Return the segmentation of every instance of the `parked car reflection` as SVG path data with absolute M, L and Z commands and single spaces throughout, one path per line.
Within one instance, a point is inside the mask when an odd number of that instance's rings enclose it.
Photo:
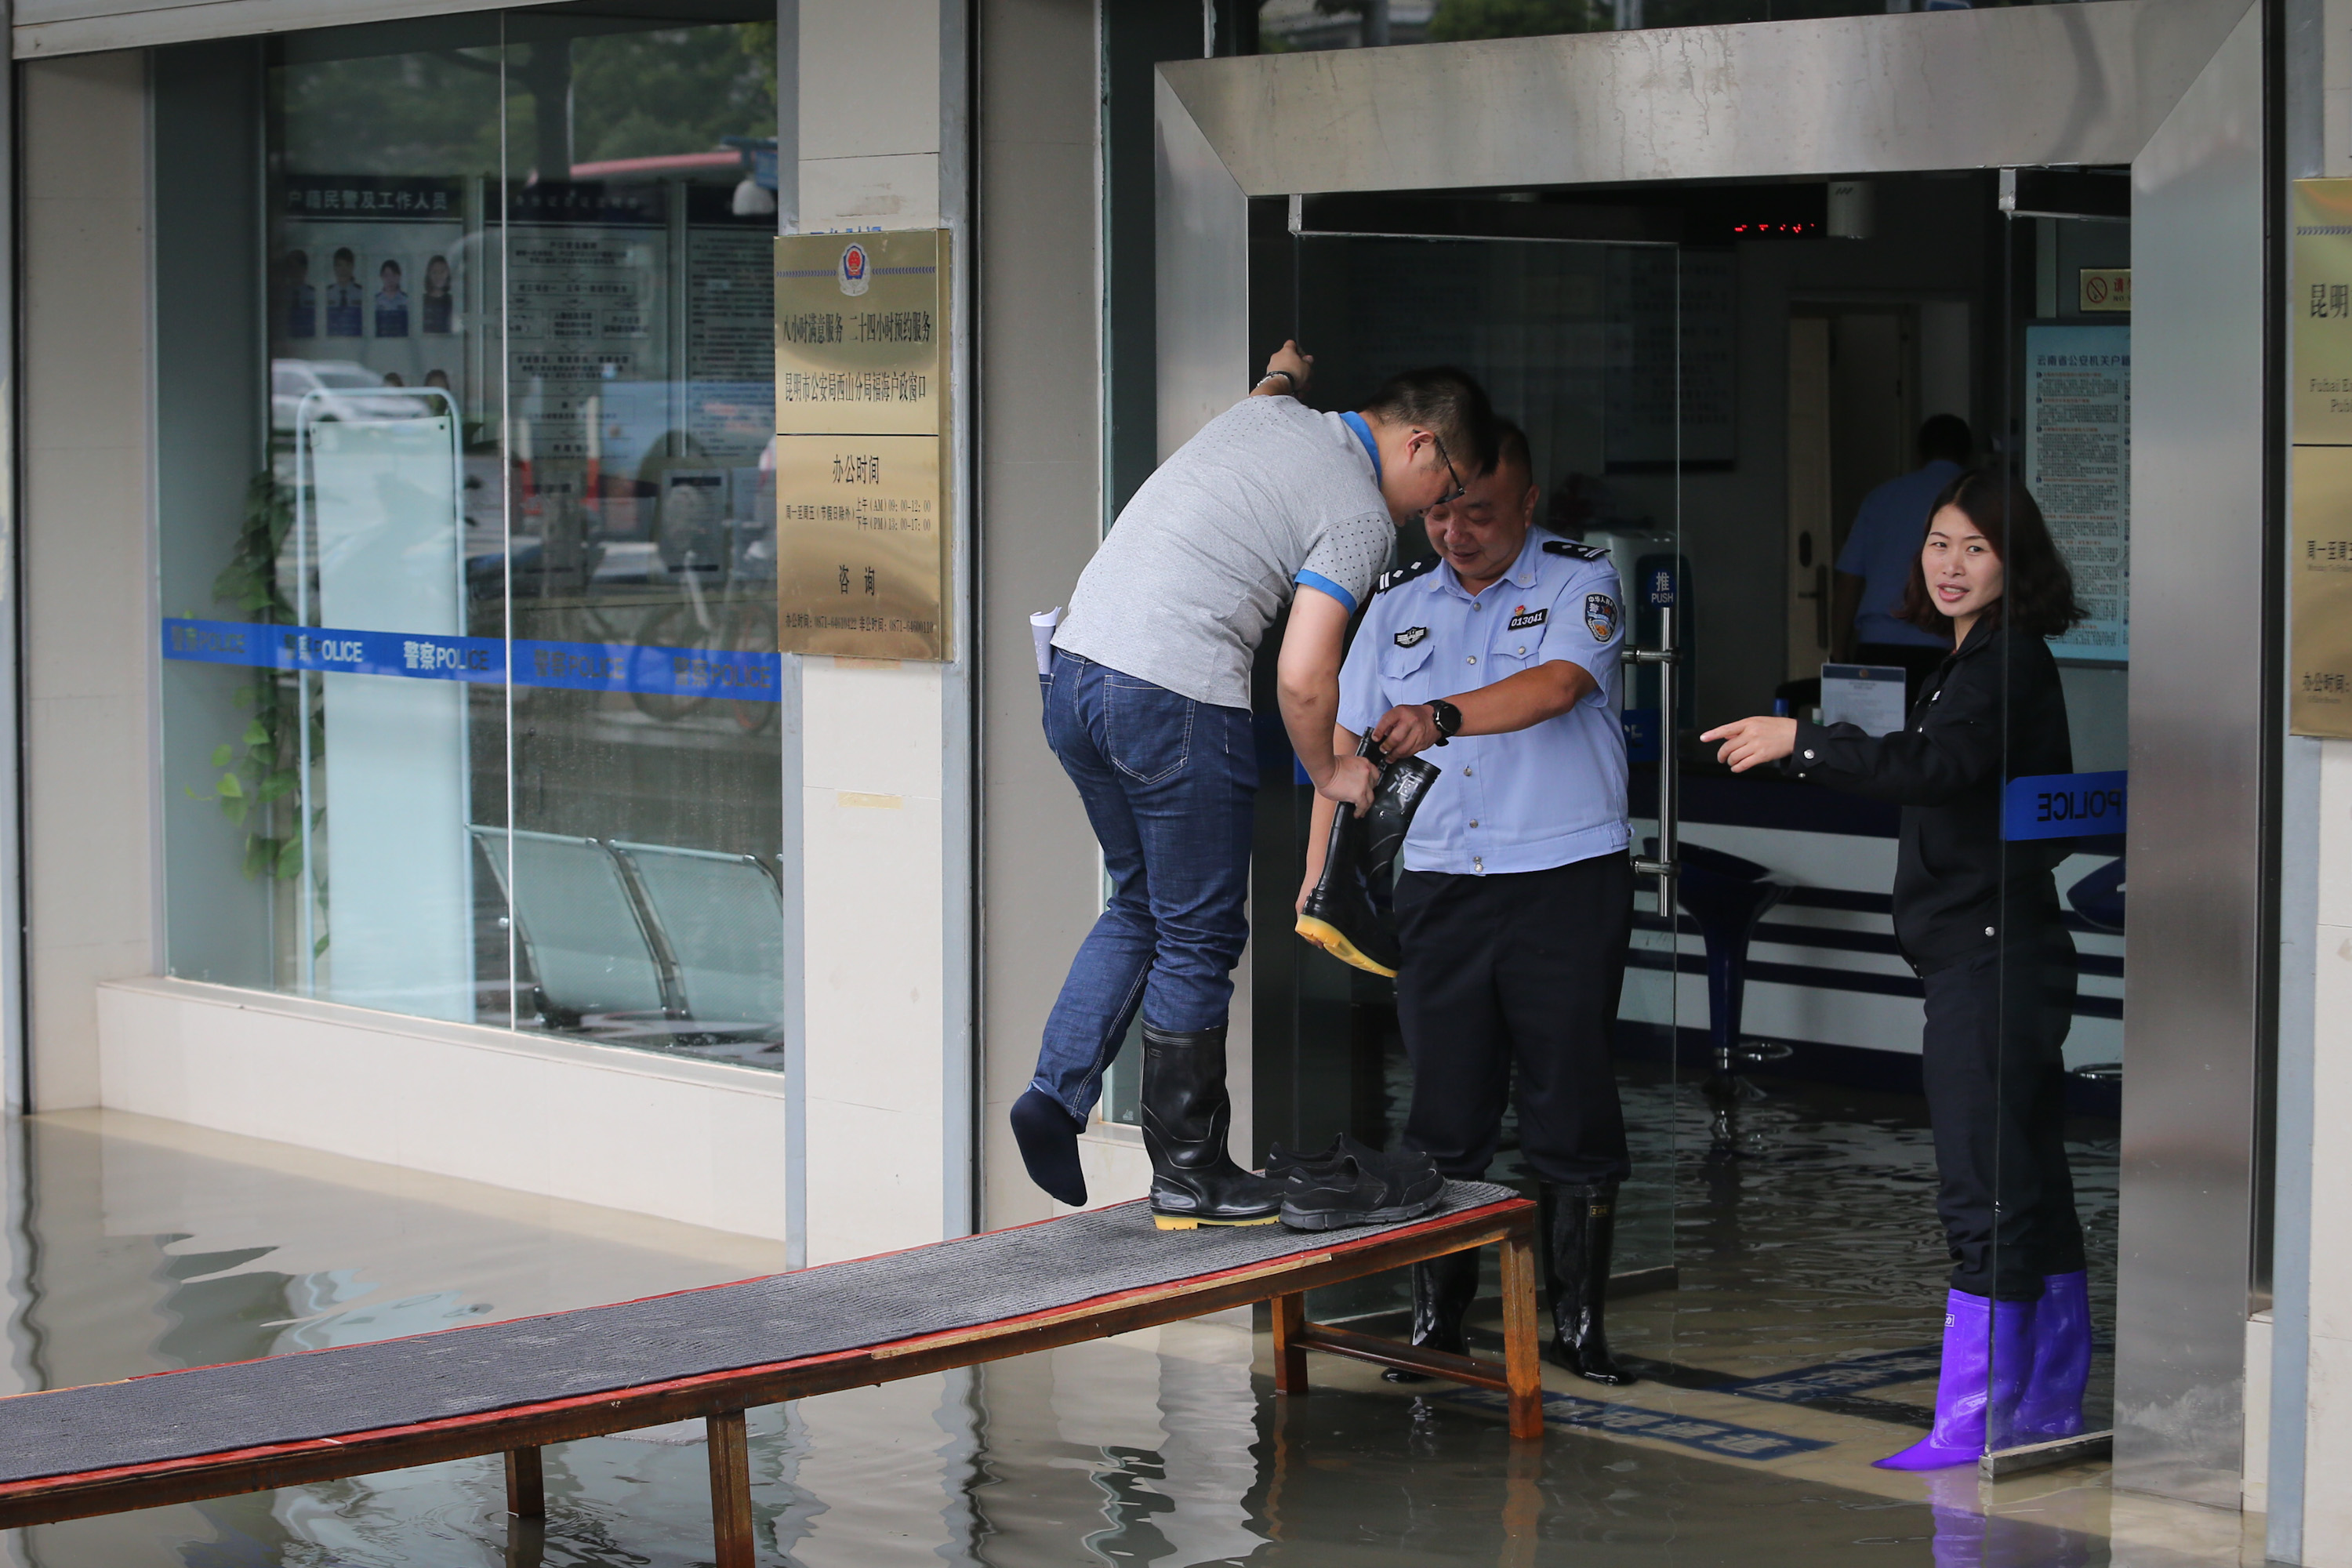
M 295 428 L 298 410 L 306 395 L 320 394 L 311 411 L 311 418 L 353 419 L 419 416 L 438 413 L 446 407 L 444 389 L 421 390 L 417 395 L 402 396 L 399 381 L 355 362 L 279 358 L 272 361 L 272 428 L 289 433 Z

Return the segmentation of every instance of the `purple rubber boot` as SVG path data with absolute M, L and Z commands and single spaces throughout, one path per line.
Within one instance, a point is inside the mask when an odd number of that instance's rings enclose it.
M 2015 1423 L 2018 1442 L 2030 1443 L 2076 1436 L 2083 1430 L 2083 1400 L 2092 1359 L 2092 1332 L 2085 1272 L 2045 1276 L 2045 1293 L 2034 1309 L 2032 1367 L 2018 1404 Z
M 2035 1302 L 2000 1302 L 1956 1289 L 1949 1292 L 1934 1426 L 1927 1436 L 1907 1448 L 1874 1463 L 1877 1468 L 1899 1470 L 1926 1470 L 1973 1463 L 1987 1447 L 1988 1415 L 1996 1437 L 2006 1443 L 2013 1428 L 2014 1412 L 2031 1364 Z

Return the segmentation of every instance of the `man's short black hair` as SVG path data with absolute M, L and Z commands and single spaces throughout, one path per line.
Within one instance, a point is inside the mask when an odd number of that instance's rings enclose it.
M 1360 411 L 1389 422 L 1429 429 L 1439 438 L 1465 482 L 1486 474 L 1496 464 L 1498 439 L 1496 416 L 1484 390 L 1469 374 L 1450 365 L 1406 371 L 1389 379 Z
M 1530 445 L 1525 432 L 1515 422 L 1498 416 L 1496 421 L 1496 469 L 1515 467 L 1526 474 L 1530 487 L 1535 483 Z
M 1949 414 L 1937 414 L 1924 422 L 1916 437 L 1916 448 L 1921 463 L 1941 459 L 1966 466 L 1973 456 L 1973 436 L 1967 423 L 1958 416 Z

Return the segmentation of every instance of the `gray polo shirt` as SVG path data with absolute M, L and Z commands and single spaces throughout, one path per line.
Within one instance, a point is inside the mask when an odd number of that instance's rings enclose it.
M 1286 395 L 1247 397 L 1207 425 L 1156 470 L 1129 501 L 1079 579 L 1053 644 L 1109 668 L 1208 704 L 1247 710 L 1251 663 L 1265 631 L 1301 583 L 1329 595 L 1352 613 L 1370 593 L 1390 555 L 1395 529 L 1379 488 L 1375 458 L 1347 416 L 1312 411 Z

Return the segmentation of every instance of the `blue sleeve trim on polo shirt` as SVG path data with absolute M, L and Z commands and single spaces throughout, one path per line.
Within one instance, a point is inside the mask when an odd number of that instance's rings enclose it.
M 1332 597 L 1342 605 L 1351 617 L 1359 607 L 1356 598 L 1341 586 L 1322 574 L 1303 569 L 1295 579 L 1298 584 L 1313 588 Z
M 1373 468 L 1376 483 L 1381 481 L 1383 472 L 1383 464 L 1377 444 L 1364 417 L 1359 412 L 1341 413 L 1341 419 L 1354 434 L 1367 454 Z

